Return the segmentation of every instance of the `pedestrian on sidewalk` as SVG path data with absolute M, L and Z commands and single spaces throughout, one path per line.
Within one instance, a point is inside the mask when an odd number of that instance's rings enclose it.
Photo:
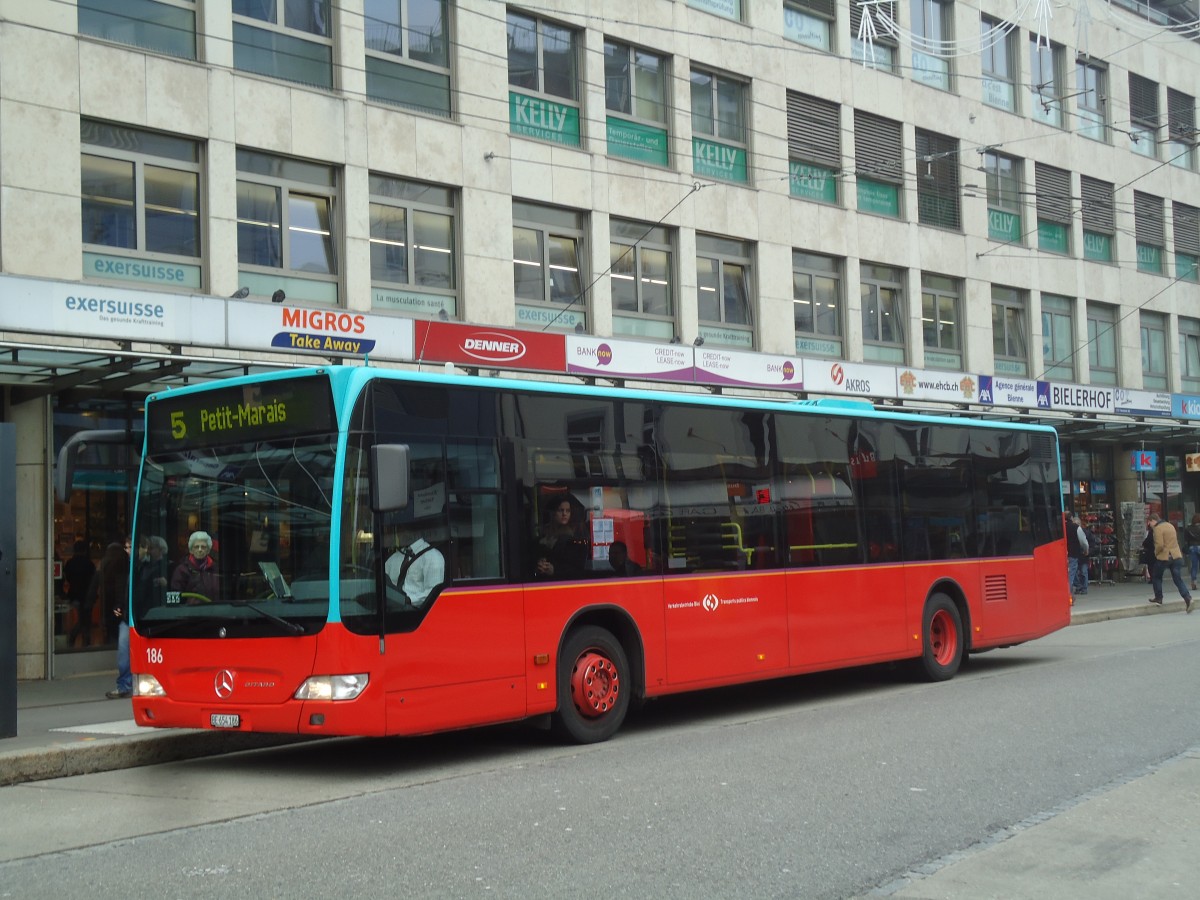
M 1143 581 L 1149 583 L 1151 579 L 1154 562 L 1154 541 L 1153 528 L 1147 520 L 1138 559 L 1142 568 L 1141 577 Z
M 1147 524 L 1152 528 L 1154 541 L 1154 561 L 1152 565 L 1152 584 L 1154 595 L 1149 602 L 1161 605 L 1163 601 L 1162 579 L 1165 572 L 1169 569 L 1176 587 L 1185 603 L 1185 612 L 1190 613 L 1192 609 L 1192 598 L 1182 578 L 1183 558 L 1175 526 L 1154 512 L 1147 517 Z
M 1069 586 L 1073 597 L 1088 593 L 1088 565 L 1089 547 L 1087 538 L 1078 513 L 1070 515 L 1066 532 L 1068 559 L 1068 572 Z
M 1197 590 L 1197 580 L 1200 575 L 1200 513 L 1195 513 L 1185 531 L 1185 536 L 1190 566 L 1190 589 Z

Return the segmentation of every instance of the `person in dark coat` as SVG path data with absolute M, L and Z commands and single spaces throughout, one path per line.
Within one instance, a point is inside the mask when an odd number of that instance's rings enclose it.
M 169 587 L 170 591 L 198 595 L 183 599 L 188 603 L 210 602 L 218 596 L 218 580 L 215 563 L 211 555 L 212 540 L 209 534 L 203 531 L 196 531 L 188 538 L 189 555 L 181 561 L 172 574 Z
M 130 558 L 123 544 L 114 542 L 108 545 L 98 567 L 94 581 L 97 585 L 96 598 L 108 619 L 116 623 L 116 635 L 118 646 L 118 680 L 116 689 L 108 692 L 106 696 L 112 699 L 131 697 L 132 679 L 128 671 L 128 644 L 127 631 L 124 627 L 124 620 L 128 606 Z M 122 638 L 124 638 L 126 665 L 124 674 L 120 670 L 120 659 Z
M 589 549 L 587 541 L 580 535 L 581 523 L 577 520 L 576 507 L 567 496 L 552 505 L 548 510 L 547 521 L 536 548 L 535 577 L 548 580 L 578 578 L 583 576 Z
M 132 593 L 134 615 L 140 617 L 150 608 L 163 605 L 169 580 L 169 566 L 166 541 L 161 536 L 151 536 L 146 539 L 146 555 L 138 561 L 135 571 L 135 581 Z M 127 623 L 130 617 L 126 616 Z
M 63 571 L 65 587 L 64 594 L 70 605 L 76 612 L 76 620 L 68 635 L 68 647 L 73 646 L 76 638 L 82 635 L 82 647 L 90 646 L 93 607 L 95 599 L 90 590 L 97 569 L 89 555 L 87 542 L 83 540 L 76 540 L 73 546 L 73 555 L 64 565 Z

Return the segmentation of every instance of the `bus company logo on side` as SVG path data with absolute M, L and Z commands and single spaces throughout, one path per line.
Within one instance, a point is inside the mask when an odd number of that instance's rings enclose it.
M 720 601 L 717 595 L 711 593 L 704 596 L 702 603 L 704 609 L 710 612 L 716 611 L 720 604 Z
M 526 347 L 524 343 L 511 335 L 495 332 L 480 332 L 463 340 L 461 347 L 463 353 L 473 358 L 485 361 L 500 362 L 518 360 L 526 354 Z

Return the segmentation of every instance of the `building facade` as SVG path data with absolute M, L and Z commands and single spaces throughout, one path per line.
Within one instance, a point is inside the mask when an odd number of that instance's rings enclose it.
M 1045 18 L 1036 4 L 814 0 L 430 0 L 0 0 L 0 420 L 17 425 L 19 677 L 38 678 L 110 665 L 104 617 L 80 624 L 61 567 L 81 539 L 92 559 L 128 534 L 142 397 L 157 389 L 250 371 L 334 360 L 405 366 L 429 363 L 730 390 L 856 395 L 873 401 L 1054 422 L 1061 429 L 1066 500 L 1112 537 L 1114 563 L 1097 574 L 1119 575 L 1146 502 L 1182 523 L 1200 506 L 1200 366 L 1200 180 L 1196 148 L 1197 4 L 1124 0 Z M 72 472 L 57 463 L 64 445 L 78 450 Z

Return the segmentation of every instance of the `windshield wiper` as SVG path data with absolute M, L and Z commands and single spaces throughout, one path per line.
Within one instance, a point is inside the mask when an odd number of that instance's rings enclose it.
M 299 624 L 275 615 L 259 607 L 248 601 L 240 600 L 229 601 L 230 605 L 236 608 L 246 608 L 251 610 L 263 617 L 279 625 L 292 634 L 297 635 L 303 634 L 305 630 L 303 626 Z
M 143 626 L 140 621 L 136 627 L 140 630 L 144 629 L 144 633 L 147 638 L 156 637 L 186 625 L 209 624 L 222 621 L 221 617 L 210 615 L 191 616 L 158 623 L 157 625 L 152 622 Z

